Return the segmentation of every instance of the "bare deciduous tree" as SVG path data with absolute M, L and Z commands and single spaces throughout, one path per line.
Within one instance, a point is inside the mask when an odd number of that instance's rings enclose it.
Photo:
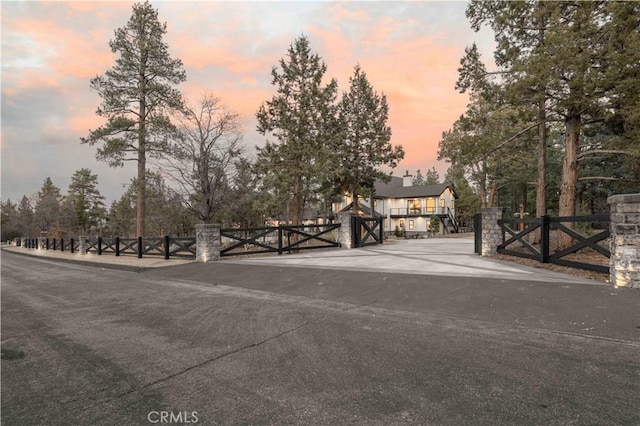
M 186 106 L 183 112 L 176 118 L 178 130 L 168 152 L 161 161 L 161 168 L 173 181 L 173 189 L 192 213 L 205 223 L 210 223 L 219 211 L 228 193 L 235 171 L 235 162 L 240 156 L 242 152 L 240 144 L 242 137 L 240 130 L 239 115 L 229 109 L 217 98 L 210 93 L 205 93 L 196 107 Z

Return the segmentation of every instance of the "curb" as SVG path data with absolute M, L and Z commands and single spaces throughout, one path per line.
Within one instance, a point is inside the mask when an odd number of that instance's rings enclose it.
M 180 266 L 178 265 L 171 265 L 152 267 L 142 267 L 133 265 L 129 265 L 106 263 L 84 260 L 54 257 L 41 256 L 32 254 L 29 252 L 7 250 L 5 246 L 0 249 L 3 252 L 24 256 L 57 262 L 66 263 L 97 268 L 119 270 L 130 272 L 138 273 L 150 270 L 166 268 L 173 266 Z

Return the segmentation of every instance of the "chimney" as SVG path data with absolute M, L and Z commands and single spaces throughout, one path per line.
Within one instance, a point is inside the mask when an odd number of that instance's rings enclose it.
M 413 182 L 413 176 L 409 174 L 408 169 L 403 177 L 403 187 L 407 187 L 412 186 Z

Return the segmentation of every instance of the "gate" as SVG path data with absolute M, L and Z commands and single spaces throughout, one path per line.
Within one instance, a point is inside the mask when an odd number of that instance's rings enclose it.
M 542 263 L 550 263 L 604 273 L 609 273 L 609 267 L 604 265 L 611 256 L 607 244 L 601 245 L 599 243 L 609 238 L 609 215 L 591 215 L 587 216 L 561 217 L 544 216 L 532 219 L 503 219 L 498 221 L 503 234 L 503 242 L 497 249 L 498 253 L 506 254 L 536 260 Z M 552 252 L 550 234 L 552 230 L 556 233 L 555 240 L 562 233 L 572 238 L 575 243 L 566 248 Z M 605 262 L 593 263 L 571 259 L 572 255 L 583 249 L 589 249 L 596 259 L 592 261 L 605 260 Z M 581 224 L 585 235 L 562 223 L 576 223 Z M 532 244 L 533 231 L 540 229 L 540 244 Z M 527 237 L 531 233 L 531 237 Z
M 243 228 L 233 228 L 221 229 L 221 236 L 223 240 L 223 246 L 220 252 L 221 257 L 243 255 L 252 255 L 270 253 L 279 254 L 296 252 L 301 250 L 322 249 L 340 247 L 340 243 L 330 234 L 339 228 L 341 224 L 319 224 L 317 225 L 285 225 L 265 227 Z
M 383 234 L 382 217 L 368 217 L 352 216 L 352 247 L 356 248 L 368 245 L 383 244 Z

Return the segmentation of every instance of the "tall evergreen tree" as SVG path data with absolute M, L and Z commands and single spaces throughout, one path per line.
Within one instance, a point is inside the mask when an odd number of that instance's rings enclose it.
M 246 158 L 240 158 L 235 166 L 237 173 L 232 185 L 230 192 L 229 201 L 225 206 L 223 210 L 224 218 L 222 222 L 229 226 L 247 227 L 258 226 L 264 226 L 269 210 L 264 208 L 270 203 L 263 203 L 263 194 L 259 191 L 258 184 L 258 180 L 252 170 L 252 164 Z
M 107 118 L 107 124 L 89 133 L 81 142 L 93 145 L 100 142 L 96 157 L 115 167 L 122 166 L 124 161 L 137 161 L 137 179 L 136 227 L 138 236 L 145 236 L 145 186 L 147 155 L 155 156 L 167 149 L 167 133 L 174 129 L 168 117 L 168 110 L 181 108 L 183 99 L 175 86 L 187 78 L 181 61 L 170 57 L 167 44 L 163 40 L 167 25 L 159 23 L 157 10 L 147 1 L 133 5 L 133 13 L 126 25 L 116 30 L 114 39 L 109 42 L 112 52 L 119 55 L 114 66 L 102 75 L 91 79 L 91 87 L 98 92 L 102 99 L 102 105 L 96 110 L 99 116 Z
M 0 211 L 1 215 L 0 218 L 1 240 L 4 241 L 9 241 L 21 236 L 21 234 L 18 228 L 18 215 L 17 206 L 9 199 L 5 202 L 0 202 Z
M 55 237 L 59 237 L 60 205 L 62 198 L 59 188 L 55 186 L 49 177 L 47 177 L 37 196 L 34 212 L 34 218 L 37 225 L 40 229 L 48 231 L 49 235 Z
M 481 0 L 473 0 L 466 10 L 473 29 L 478 31 L 482 23 L 487 23 L 493 28 L 498 47 L 495 55 L 496 63 L 500 68 L 504 83 L 507 87 L 506 94 L 512 106 L 528 108 L 535 106 L 537 113 L 535 117 L 538 133 L 536 149 L 537 160 L 536 197 L 536 217 L 547 214 L 546 196 L 547 184 L 548 104 L 549 100 L 548 87 L 552 74 L 550 70 L 551 63 L 544 53 L 545 35 L 549 20 L 550 8 L 547 2 L 532 1 L 510 2 L 493 2 Z M 532 73 L 530 69 L 536 69 L 537 73 Z
M 304 207 L 327 179 L 326 171 L 330 161 L 330 142 L 334 139 L 335 123 L 335 102 L 337 91 L 337 84 L 334 78 L 325 86 L 323 80 L 327 67 L 318 54 L 312 52 L 308 38 L 302 35 L 290 45 L 286 58 L 280 59 L 280 68 L 272 67 L 272 83 L 276 88 L 277 92 L 271 100 L 265 102 L 256 113 L 258 124 L 257 129 L 260 134 L 271 136 L 276 140 L 268 140 L 264 148 L 259 148 L 256 164 L 256 171 L 265 176 L 273 191 L 287 195 L 287 203 L 290 207 L 289 221 L 295 224 L 299 224 Z
M 428 170 L 425 179 L 425 184 L 431 185 L 434 184 L 439 184 L 440 182 L 440 177 L 434 166 L 432 168 Z
M 22 237 L 36 237 L 35 233 L 41 231 L 36 228 L 34 218 L 34 213 L 32 203 L 26 195 L 22 197 L 22 198 L 17 208 L 17 228 L 20 233 Z
M 100 228 L 103 224 L 106 214 L 104 203 L 104 198 L 100 193 L 98 186 L 98 176 L 85 167 L 76 171 L 72 177 L 71 181 L 65 201 L 72 207 L 76 226 L 81 235 L 86 235 L 89 230 L 93 227 Z
M 335 160 L 331 162 L 334 167 L 334 180 L 337 188 L 342 192 L 348 192 L 352 195 L 354 212 L 358 212 L 358 196 L 371 196 L 376 178 L 386 183 L 391 179 L 390 175 L 379 168 L 383 166 L 396 167 L 398 162 L 404 158 L 404 150 L 400 145 L 392 146 L 391 141 L 391 128 L 387 125 L 388 115 L 388 107 L 386 96 L 375 91 L 368 80 L 365 73 L 358 64 L 354 70 L 354 74 L 349 78 L 350 87 L 348 92 L 343 93 L 339 106 L 338 120 L 341 137 L 335 140 Z
M 425 185 L 425 183 L 426 183 L 423 175 L 422 174 L 420 169 L 418 169 L 412 181 L 412 183 L 414 186 L 418 186 Z

